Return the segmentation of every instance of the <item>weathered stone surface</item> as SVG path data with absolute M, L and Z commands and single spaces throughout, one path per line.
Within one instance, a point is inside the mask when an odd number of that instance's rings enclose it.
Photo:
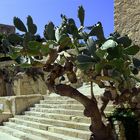
M 0 140 L 21 140 L 19 139 L 14 137 L 2 132 L 0 132 Z
M 24 73 L 19 73 L 18 76 L 20 78 L 16 78 L 18 79 L 14 81 L 13 90 L 15 95 L 24 95 L 39 94 L 46 94 L 47 92 L 47 87 L 45 83 L 41 78 L 40 76 L 35 82 L 33 79 L 33 78 L 28 76 Z
M 15 27 L 10 25 L 0 24 L 0 34 L 4 34 L 8 35 L 14 33 L 15 33 Z
M 11 118 L 13 115 L 10 113 L 0 113 L 0 125 L 1 125 L 3 121 L 7 121 L 9 119 L 7 118 Z
M 130 38 L 135 42 L 133 43 L 140 45 L 140 0 L 115 0 L 114 7 L 114 17 L 115 31 L 117 31 L 123 35 L 126 34 L 128 34 Z
M 33 107 L 29 107 L 29 111 L 25 111 L 25 115 L 15 115 L 14 118 L 10 118 L 8 122 L 3 124 L 6 126 L 1 127 L 1 131 L 8 133 L 9 128 L 10 128 L 12 132 L 16 130 L 21 130 L 19 131 L 24 132 L 27 134 L 32 134 L 36 136 L 40 136 L 40 138 L 48 138 L 52 140 L 52 136 L 56 136 L 54 140 L 59 138 L 57 134 L 61 135 L 61 140 L 89 140 L 90 133 L 89 131 L 90 119 L 86 117 L 83 116 L 83 107 L 76 101 L 72 99 L 65 97 L 60 96 L 52 93 L 53 94 L 47 95 L 44 99 L 46 100 L 42 100 L 37 104 Z M 121 123 L 117 122 L 118 123 L 114 124 L 116 129 L 116 138 L 118 135 L 118 140 L 125 140 L 124 133 L 124 129 Z M 19 107 L 27 102 L 27 100 L 25 97 L 25 100 L 18 100 L 17 104 Z M 87 91 L 88 93 L 88 90 L 86 90 L 90 87 L 84 86 L 87 88 L 82 87 L 80 88 L 84 88 L 83 91 Z M 17 135 L 13 135 L 13 132 L 9 134 L 12 135 L 16 137 L 18 137 Z M 74 104 L 70 101 L 75 101 L 75 104 Z M 67 139 L 63 139 L 66 135 Z M 27 95 L 21 95 L 26 97 Z M 21 138 L 21 135 L 19 135 L 19 138 Z M 50 133 L 52 134 L 50 137 Z
M 36 94 L 32 95 L 28 95 L 16 96 L 12 96 L 0 97 L 0 104 L 4 106 L 3 107 L 2 111 L 5 112 L 10 113 L 14 115 L 19 114 L 24 111 L 29 107 L 34 105 L 34 104 L 39 102 L 42 98 L 43 100 L 43 96 L 39 94 Z
M 125 35 L 126 34 L 132 39 L 134 43 L 140 46 L 140 0 L 115 0 L 114 7 L 114 19 L 115 31 L 118 31 L 121 35 Z M 140 102 L 139 96 L 137 96 L 133 98 L 133 101 L 136 105 L 138 111 L 136 112 L 140 114 L 139 112 L 140 104 L 139 100 Z M 140 52 L 135 56 L 138 58 L 140 58 Z M 139 139 L 140 137 L 140 129 L 139 130 Z M 139 123 L 139 128 L 140 128 L 140 124 Z
M 12 110 L 12 114 L 15 115 L 19 114 L 26 110 L 28 108 L 32 106 L 36 103 L 38 103 L 42 98 L 43 100 L 43 96 L 39 94 L 35 95 L 28 95 L 16 96 L 14 100 L 12 102 L 12 108 L 13 106 Z
M 13 95 L 12 84 L 8 82 L 5 81 L 5 74 L 4 76 L 3 72 L 0 72 L 0 96 L 9 96 Z M 8 66 L 15 64 L 15 61 L 11 60 L 7 61 L 1 61 L 0 64 L 0 68 L 2 69 Z M 8 77 L 9 76 L 6 77 L 7 79 Z M 1 53 L 0 55 L 1 57 Z
M 13 98 L 14 97 L 10 97 L 9 96 L 5 97 L 0 97 L 0 102 L 1 106 L 3 106 L 1 110 L 4 112 L 12 113 L 11 112 L 10 104 L 12 103 L 10 103 Z

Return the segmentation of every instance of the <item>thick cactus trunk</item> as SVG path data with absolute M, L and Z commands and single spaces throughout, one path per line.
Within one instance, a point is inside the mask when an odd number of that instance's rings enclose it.
M 62 96 L 66 96 L 74 99 L 78 101 L 82 104 L 83 104 L 85 108 L 84 113 L 85 116 L 91 118 L 91 126 L 89 128 L 92 133 L 90 140 L 114 140 L 113 136 L 113 132 L 110 123 L 105 120 L 105 118 L 103 122 L 102 115 L 102 114 L 99 109 L 95 100 L 91 99 L 90 99 L 86 96 L 82 94 L 77 90 L 68 85 L 65 85 L 62 84 L 55 86 L 55 92 L 60 95 Z

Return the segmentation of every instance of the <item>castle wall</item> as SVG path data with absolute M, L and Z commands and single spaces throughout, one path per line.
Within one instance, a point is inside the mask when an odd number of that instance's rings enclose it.
M 140 46 L 140 0 L 114 0 L 114 25 L 115 31 L 117 31 L 121 34 L 123 35 L 126 34 L 134 41 L 134 43 Z
M 15 27 L 10 25 L 0 24 L 0 34 L 5 34 L 9 35 L 10 34 L 15 33 Z

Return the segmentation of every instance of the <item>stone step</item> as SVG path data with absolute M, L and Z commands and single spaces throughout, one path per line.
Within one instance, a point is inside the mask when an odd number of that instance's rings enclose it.
M 85 116 L 83 114 L 83 110 L 79 110 L 65 109 L 51 108 L 38 108 L 32 107 L 31 106 L 30 111 L 32 111 L 36 112 L 34 111 L 38 112 L 51 113 L 63 114 L 70 115 L 83 116 Z
M 90 134 L 92 134 L 88 131 L 79 130 L 63 127 L 57 127 L 55 126 L 37 123 L 33 123 L 35 129 L 36 128 L 42 130 L 46 130 L 50 132 L 63 134 L 66 135 L 75 137 L 80 138 L 84 138 L 86 140 L 88 139 L 89 140 Z M 25 124 L 21 124 L 28 127 L 32 126 L 28 123 L 23 123 Z M 6 125 L 10 122 L 5 122 L 7 123 L 3 123 Z M 20 116 L 19 117 L 20 119 Z
M 20 140 L 20 139 L 10 135 L 4 132 L 0 132 L 0 140 Z
M 49 95 L 45 96 L 47 95 L 44 96 L 44 100 L 74 100 L 74 99 L 69 97 L 63 96 L 58 95 L 54 93 L 55 94 L 51 94 L 48 96 Z M 99 98 L 100 95 L 99 94 L 95 94 L 95 97 L 98 98 Z M 86 96 L 90 98 L 92 96 Z
M 79 110 L 84 110 L 85 107 L 81 104 L 35 104 L 35 107 L 38 108 L 53 108 L 66 109 L 71 109 L 76 110 L 74 109 Z M 106 111 L 111 111 L 115 108 L 114 107 L 113 105 L 109 104 L 105 110 Z
M 43 117 L 45 118 L 52 119 L 67 121 L 81 122 L 84 123 L 90 123 L 90 119 L 86 117 L 71 115 L 62 114 L 52 113 L 48 113 L 38 112 L 30 111 L 26 111 L 25 114 L 27 116 Z M 20 114 L 19 117 L 21 116 Z M 15 117 L 17 117 L 16 115 Z
M 79 110 L 68 109 L 58 108 L 43 108 L 39 107 L 41 108 L 33 107 L 28 110 L 35 112 L 51 113 L 62 114 L 71 115 L 80 116 L 84 117 L 83 112 L 84 110 L 83 109 Z M 112 111 L 114 107 L 112 106 L 109 107 L 109 105 L 105 110 L 105 114 L 111 113 L 111 111 Z
M 75 100 L 71 99 L 67 100 L 40 100 L 40 103 L 43 104 L 81 104 L 81 103 Z
M 54 100 L 56 99 L 48 100 L 40 100 L 40 104 L 58 104 L 56 105 L 60 104 L 58 105 L 63 104 L 74 104 L 83 105 L 81 103 L 76 100 L 68 98 L 70 99 L 66 100 L 60 99 Z M 98 100 L 98 104 L 100 107 L 101 103 L 100 99 L 98 99 Z M 108 105 L 112 105 L 112 102 L 109 102 Z
M 35 104 L 35 107 L 38 108 L 59 108 L 66 109 L 70 109 L 83 110 L 85 107 L 83 105 L 77 104 Z
M 81 138 L 85 140 L 89 140 L 90 138 L 91 132 L 89 131 L 78 130 L 69 128 L 62 127 L 58 127 L 52 126 L 54 127 L 49 127 L 48 131 L 56 133 L 64 134 L 65 135 L 72 136 L 77 138 Z
M 17 129 L 14 127 L 9 127 L 8 125 L 6 126 L 0 126 L 0 131 L 6 133 L 4 134 L 8 134 L 15 137 L 14 139 L 13 137 L 13 140 L 18 140 L 16 138 L 18 138 L 20 140 L 49 140 L 44 138 L 43 138 L 27 133 L 22 132 L 24 131 L 19 131 L 19 129 Z M 8 138 L 8 137 L 5 139 L 2 140 L 12 140 L 11 138 L 9 139 Z M 8 123 L 10 124 L 9 121 Z M 14 125 L 15 127 L 15 124 Z
M 47 100 L 67 100 L 72 99 L 72 98 L 64 96 L 56 95 L 58 94 L 52 93 L 54 94 L 50 94 L 48 97 L 48 95 L 46 96 L 45 94 L 44 99 Z
M 17 115 L 12 118 L 9 119 L 9 122 L 5 122 L 4 125 L 0 131 L 2 131 L 6 134 L 9 134 L 19 139 L 20 140 L 89 140 L 90 138 L 90 134 L 91 134 L 89 130 L 90 122 L 90 118 L 88 118 L 83 115 L 84 107 L 82 104 L 74 99 L 68 97 L 62 96 L 60 96 L 56 94 L 51 94 L 48 96 L 44 95 L 44 100 L 42 100 L 33 107 L 30 107 L 29 110 L 24 112 L 25 115 Z M 113 108 L 112 103 L 109 103 L 109 105 L 106 110 L 106 114 L 108 114 L 111 109 Z M 85 93 L 89 93 L 90 88 L 87 89 L 83 89 L 82 91 L 85 95 Z M 99 93 L 98 95 L 97 93 L 96 98 L 99 102 L 99 107 L 101 104 L 99 97 Z M 90 94 L 87 94 L 89 98 L 90 98 Z
M 73 129 L 84 130 L 88 131 L 89 129 L 89 124 L 77 122 L 72 122 L 59 120 L 51 119 L 37 117 L 31 116 L 26 116 L 24 115 L 19 118 L 10 118 L 9 121 L 11 122 L 15 122 L 17 124 L 22 124 L 26 126 L 29 126 L 34 128 L 35 127 L 46 129 L 48 128 L 48 125 L 50 125 L 62 127 L 73 128 Z M 38 125 L 40 126 L 37 126 Z
M 41 138 L 40 140 L 83 140 L 85 139 L 75 138 L 71 136 L 68 136 L 61 134 L 51 132 L 43 130 L 40 130 L 33 127 L 30 127 L 22 125 L 17 124 L 10 122 L 9 122 L 5 125 L 8 127 L 12 128 L 17 129 L 25 133 L 29 133 L 33 135 L 35 135 Z M 37 140 L 39 139 L 35 139 L 33 140 Z
M 25 126 L 32 127 L 38 129 L 44 130 L 48 130 L 48 127 L 53 126 L 50 124 L 45 124 L 38 122 L 34 122 L 34 120 L 27 120 L 23 118 L 25 117 L 20 116 L 22 117 L 16 118 L 10 118 L 9 120 L 10 122 L 14 122 L 16 124 L 24 125 Z M 4 126 L 6 123 L 8 122 L 4 122 Z

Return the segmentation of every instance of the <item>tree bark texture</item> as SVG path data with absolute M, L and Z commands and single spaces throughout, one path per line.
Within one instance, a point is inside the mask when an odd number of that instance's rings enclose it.
M 85 116 L 91 118 L 91 124 L 90 128 L 89 128 L 92 133 L 90 140 L 114 140 L 113 136 L 113 132 L 111 126 L 109 122 L 105 121 L 102 120 L 101 112 L 100 111 L 95 100 L 91 99 L 84 95 L 74 88 L 68 85 L 60 84 L 58 85 L 56 85 L 54 91 L 58 94 L 62 96 L 66 96 L 74 99 L 81 103 L 85 108 L 84 113 Z

